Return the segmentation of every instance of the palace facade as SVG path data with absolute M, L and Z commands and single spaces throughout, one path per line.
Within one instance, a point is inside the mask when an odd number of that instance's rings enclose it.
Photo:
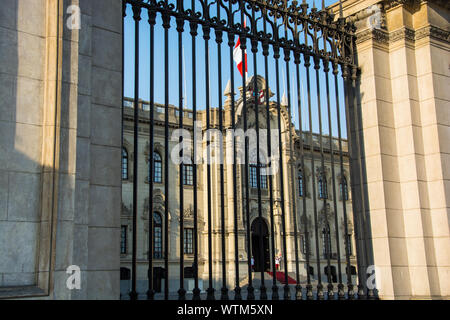
M 322 136 L 324 168 L 321 164 L 320 134 L 313 134 L 312 144 L 309 132 L 303 132 L 303 151 L 300 147 L 300 133 L 290 122 L 287 101 L 283 98 L 281 111 L 282 153 L 284 176 L 284 194 L 286 201 L 286 244 L 289 276 L 295 279 L 295 241 L 293 213 L 295 207 L 298 227 L 298 255 L 302 283 L 306 278 L 306 264 L 307 236 L 309 243 L 311 280 L 318 280 L 317 259 L 320 259 L 322 281 L 327 282 L 327 265 L 329 252 L 332 280 L 337 283 L 338 264 L 335 215 L 337 209 L 341 271 L 346 284 L 346 275 L 344 207 L 347 215 L 347 231 L 352 275 L 356 276 L 356 260 L 351 199 L 347 140 L 342 140 L 343 172 L 341 170 L 338 138 L 332 138 L 334 171 L 331 164 L 330 136 Z M 128 293 L 131 266 L 132 242 L 133 163 L 137 158 L 138 164 L 137 276 L 138 292 L 144 293 L 147 289 L 148 253 L 149 234 L 153 234 L 153 261 L 155 289 L 159 291 L 164 288 L 163 272 L 165 252 L 164 234 L 165 194 L 165 161 L 164 105 L 155 103 L 153 201 L 153 231 L 149 233 L 149 161 L 151 154 L 149 136 L 149 102 L 139 101 L 139 157 L 133 155 L 134 115 L 134 100 L 125 98 L 124 103 L 124 131 L 123 135 L 121 241 L 121 295 Z M 259 216 L 256 161 L 255 152 L 250 147 L 248 181 L 251 254 L 255 262 L 255 271 L 272 271 L 271 255 L 280 256 L 283 252 L 282 216 L 280 181 L 280 169 L 272 176 L 273 186 L 273 212 L 275 253 L 271 247 L 271 227 L 269 180 L 262 167 L 260 176 L 262 220 Z M 207 184 L 207 164 L 197 164 L 198 224 L 198 266 L 200 289 L 206 290 L 208 285 L 208 196 L 211 196 L 213 272 L 215 288 L 220 287 L 222 270 L 220 178 L 219 164 L 211 163 L 211 191 L 208 195 Z M 169 226 L 169 289 L 175 293 L 179 287 L 180 235 L 180 166 L 169 160 Z M 188 291 L 193 289 L 192 275 L 194 258 L 193 181 L 193 164 L 186 164 L 183 169 L 184 227 L 184 243 L 185 287 Z M 233 166 L 225 161 L 224 168 L 224 196 L 226 243 L 226 255 L 228 288 L 233 290 L 235 281 L 234 203 L 233 188 Z M 247 188 L 243 173 L 246 167 L 237 161 L 236 185 L 238 224 L 238 251 L 241 286 L 246 286 L 248 262 L 245 201 Z M 173 131 L 179 128 L 179 108 L 169 104 L 169 156 L 180 141 L 172 138 Z M 248 82 L 247 103 L 247 118 L 248 128 L 255 128 L 255 105 L 253 95 L 253 81 L 251 77 Z M 223 106 L 224 132 L 231 128 L 231 93 L 228 87 L 224 94 L 227 98 Z M 243 95 L 240 87 L 240 96 L 235 100 L 236 118 L 236 129 L 243 128 Z M 193 135 L 194 127 L 192 110 L 183 110 L 183 127 Z M 276 102 L 270 100 L 270 127 L 278 131 Z M 267 129 L 267 113 L 266 102 L 259 106 L 259 128 Z M 206 110 L 197 111 L 197 121 L 201 121 L 202 145 L 205 146 Z M 314 214 L 314 194 L 318 219 L 319 257 L 316 253 Z M 219 129 L 218 108 L 211 108 L 211 128 Z M 231 158 L 226 153 L 234 149 L 226 147 L 225 138 L 223 143 L 224 159 Z M 258 89 L 265 88 L 265 80 L 258 75 Z M 260 257 L 259 239 L 262 235 L 264 257 Z M 306 221 L 302 214 L 304 196 L 306 201 Z M 276 136 L 271 138 L 273 149 L 277 149 Z M 284 271 L 284 256 L 281 260 L 281 271 Z M 237 149 L 237 157 L 243 156 L 241 149 Z M 219 150 L 212 148 L 211 157 Z M 314 157 L 314 172 L 312 168 L 312 157 Z M 260 164 L 264 156 L 261 150 Z M 317 190 L 313 190 L 313 178 Z M 302 167 L 302 153 L 304 158 Z

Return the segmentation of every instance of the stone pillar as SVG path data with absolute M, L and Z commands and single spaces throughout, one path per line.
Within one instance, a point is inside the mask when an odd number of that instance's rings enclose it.
M 449 208 L 450 198 L 450 147 L 450 96 L 448 92 L 450 78 L 449 4 L 445 1 L 360 1 L 348 0 L 343 2 L 344 15 L 355 22 L 357 29 L 357 58 L 361 68 L 360 93 L 364 146 L 363 154 L 367 173 L 367 189 L 369 197 L 372 245 L 375 265 L 378 269 L 377 282 L 380 299 L 446 298 L 450 296 Z M 333 6 L 334 13 L 339 11 L 339 4 Z
M 8 0 L 3 3 L 0 12 L 0 99 L 1 103 L 0 122 L 0 255 L 0 298 L 79 299 L 119 299 L 121 179 L 120 174 L 121 152 L 122 6 L 119 0 Z M 71 264 L 81 268 L 81 289 L 70 290 L 65 284 L 69 276 L 66 271 Z M 68 21 L 77 22 L 79 12 L 81 20 L 80 28 L 69 28 Z

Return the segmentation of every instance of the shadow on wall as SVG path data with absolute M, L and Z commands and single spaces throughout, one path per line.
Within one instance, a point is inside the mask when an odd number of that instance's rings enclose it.
M 47 0 L 3 0 L 0 12 L 0 55 L 2 59 L 0 63 L 0 257 L 0 297 L 19 295 L 47 295 L 50 281 L 47 272 L 54 268 L 65 273 L 66 264 L 61 261 L 71 261 L 73 247 L 69 242 L 71 229 L 65 223 L 74 219 L 75 172 L 71 172 L 69 165 L 75 155 L 69 148 L 73 133 L 68 128 L 77 128 L 70 123 L 76 122 L 76 113 L 70 112 L 69 107 L 74 104 L 69 93 L 71 80 L 70 63 L 58 62 L 68 70 L 62 70 L 63 79 L 62 88 L 57 88 L 55 81 L 46 81 L 50 79 L 55 79 L 56 61 L 46 62 L 51 55 L 49 50 L 56 49 L 48 45 L 46 29 L 47 19 L 51 19 Z M 65 41 L 63 60 L 72 61 L 71 41 Z M 59 141 L 59 172 L 55 175 L 55 145 Z M 57 89 L 61 91 L 61 112 L 55 114 L 57 105 L 56 96 Z M 55 223 L 52 212 L 56 211 L 63 223 Z M 54 125 L 59 115 L 61 126 L 60 132 Z M 53 189 L 59 185 L 58 197 L 53 198 Z M 56 250 L 56 259 L 52 260 L 52 250 Z M 53 210 L 53 203 L 59 203 L 57 210 Z M 55 249 L 51 244 L 55 243 L 55 236 L 58 244 Z

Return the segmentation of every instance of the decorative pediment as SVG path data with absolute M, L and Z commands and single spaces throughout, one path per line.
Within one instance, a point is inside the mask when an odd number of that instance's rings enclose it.
M 153 211 L 161 212 L 161 213 L 165 212 L 165 197 L 162 191 L 158 189 L 154 189 L 153 202 Z M 147 197 L 144 201 L 144 215 L 145 219 L 148 219 L 149 205 L 149 198 Z M 170 220 L 170 216 L 169 214 L 169 218 Z
M 183 214 L 183 220 L 186 221 L 193 221 L 194 217 L 194 211 L 192 206 L 191 204 L 188 208 L 184 209 Z M 181 220 L 179 216 L 178 221 L 180 221 Z
M 319 176 L 325 175 L 325 177 L 328 177 L 330 174 L 330 168 L 326 167 L 319 166 L 317 167 L 316 168 L 316 173 L 315 173 L 317 178 L 321 177 Z
M 147 164 L 150 158 L 150 145 L 149 141 L 147 141 L 143 153 L 145 157 L 145 162 L 146 160 Z M 154 151 L 156 151 L 161 155 L 159 156 L 163 157 L 163 152 L 164 148 L 162 144 L 158 142 L 154 142 Z

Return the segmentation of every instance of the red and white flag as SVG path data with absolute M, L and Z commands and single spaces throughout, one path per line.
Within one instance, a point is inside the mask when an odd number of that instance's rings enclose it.
M 240 37 L 239 37 L 233 52 L 233 60 L 234 60 L 241 75 L 243 78 L 243 66 L 242 55 L 242 51 L 240 47 L 241 44 Z M 247 77 L 248 68 L 247 63 L 247 53 L 245 49 L 244 54 L 245 58 L 245 67 L 246 79 Z M 246 26 L 246 18 L 244 21 L 244 29 Z

